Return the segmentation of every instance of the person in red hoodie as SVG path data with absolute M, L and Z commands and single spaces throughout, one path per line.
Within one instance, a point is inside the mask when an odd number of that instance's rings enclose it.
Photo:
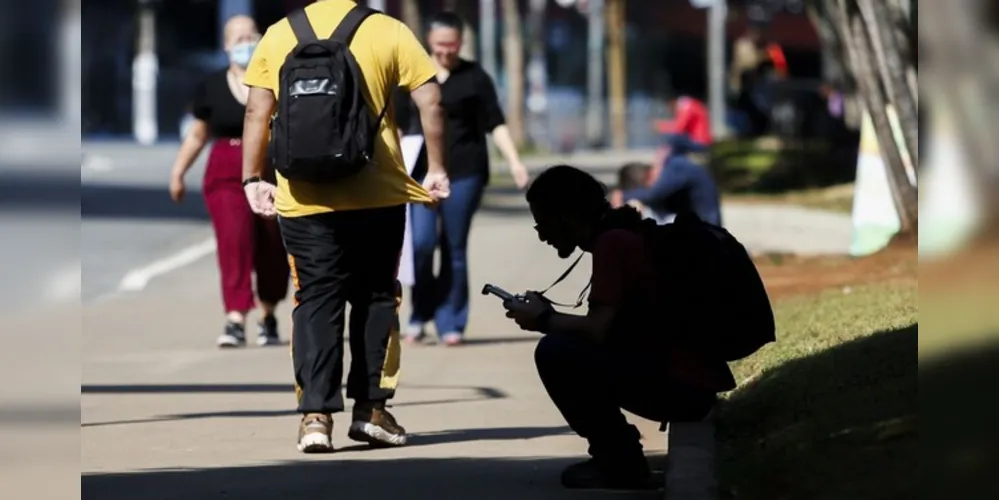
M 710 114 L 705 104 L 698 99 L 684 95 L 677 96 L 673 95 L 668 98 L 667 105 L 674 118 L 673 120 L 662 120 L 656 122 L 656 130 L 663 135 L 663 142 L 657 150 L 653 165 L 661 165 L 666 159 L 670 145 L 678 144 L 684 149 L 690 151 L 707 151 L 712 142 Z
M 702 146 L 710 146 L 712 141 L 710 115 L 707 107 L 701 100 L 688 96 L 671 96 L 667 101 L 667 106 L 675 118 L 671 120 L 665 120 L 658 123 L 658 131 L 664 134 L 685 135 L 691 140 Z

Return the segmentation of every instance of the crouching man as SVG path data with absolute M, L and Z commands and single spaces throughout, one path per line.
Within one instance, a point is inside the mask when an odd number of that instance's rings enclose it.
M 562 259 L 570 257 L 577 248 L 592 254 L 592 273 L 587 315 L 557 313 L 545 297 L 529 291 L 522 300 L 506 301 L 507 316 L 525 330 L 544 333 L 535 350 L 536 367 L 547 392 L 571 428 L 589 443 L 590 460 L 568 467 L 561 476 L 565 488 L 598 489 L 643 489 L 653 487 L 637 429 L 628 423 L 621 409 L 658 422 L 701 420 L 711 411 L 718 393 L 734 389 L 735 382 L 726 362 L 685 348 L 676 334 L 696 323 L 697 317 L 714 313 L 671 306 L 664 314 L 665 287 L 682 288 L 684 283 L 663 283 L 655 265 L 658 258 L 646 238 L 657 226 L 653 220 L 644 220 L 632 207 L 612 208 L 607 200 L 605 187 L 589 174 L 569 166 L 555 166 L 540 174 L 526 193 L 539 239 L 554 248 Z

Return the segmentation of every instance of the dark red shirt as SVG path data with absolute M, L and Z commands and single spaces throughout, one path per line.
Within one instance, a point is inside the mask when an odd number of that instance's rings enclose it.
M 708 312 L 671 309 L 671 304 L 665 304 L 663 288 L 671 285 L 660 281 L 652 251 L 642 235 L 633 231 L 614 229 L 600 234 L 593 251 L 592 280 L 589 301 L 591 305 L 604 305 L 616 308 L 617 313 L 612 330 L 607 340 L 609 346 L 616 349 L 634 349 L 646 353 L 652 349 L 662 349 L 661 354 L 653 352 L 649 362 L 663 362 L 668 376 L 714 392 L 723 392 L 735 388 L 735 381 L 726 363 L 707 359 L 678 345 L 671 338 L 669 314 L 704 314 Z

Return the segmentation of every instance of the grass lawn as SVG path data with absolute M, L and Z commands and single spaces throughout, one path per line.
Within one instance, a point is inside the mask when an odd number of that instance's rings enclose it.
M 914 257 L 911 265 L 897 271 L 906 277 L 850 286 L 840 285 L 822 290 L 774 297 L 779 339 L 750 358 L 732 365 L 741 384 L 719 408 L 717 423 L 719 443 L 718 465 L 723 497 L 746 499 L 846 499 L 850 500 L 916 498 L 917 450 L 916 422 L 918 390 L 918 284 L 914 276 Z M 821 273 L 843 273 L 834 269 L 822 269 Z

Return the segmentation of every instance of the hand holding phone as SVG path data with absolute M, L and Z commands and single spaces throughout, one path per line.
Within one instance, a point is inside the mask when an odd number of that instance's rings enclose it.
M 522 296 L 512 294 L 497 286 L 490 284 L 486 284 L 483 288 L 481 293 L 484 295 L 493 295 L 499 298 L 505 302 L 511 300 L 523 300 Z

